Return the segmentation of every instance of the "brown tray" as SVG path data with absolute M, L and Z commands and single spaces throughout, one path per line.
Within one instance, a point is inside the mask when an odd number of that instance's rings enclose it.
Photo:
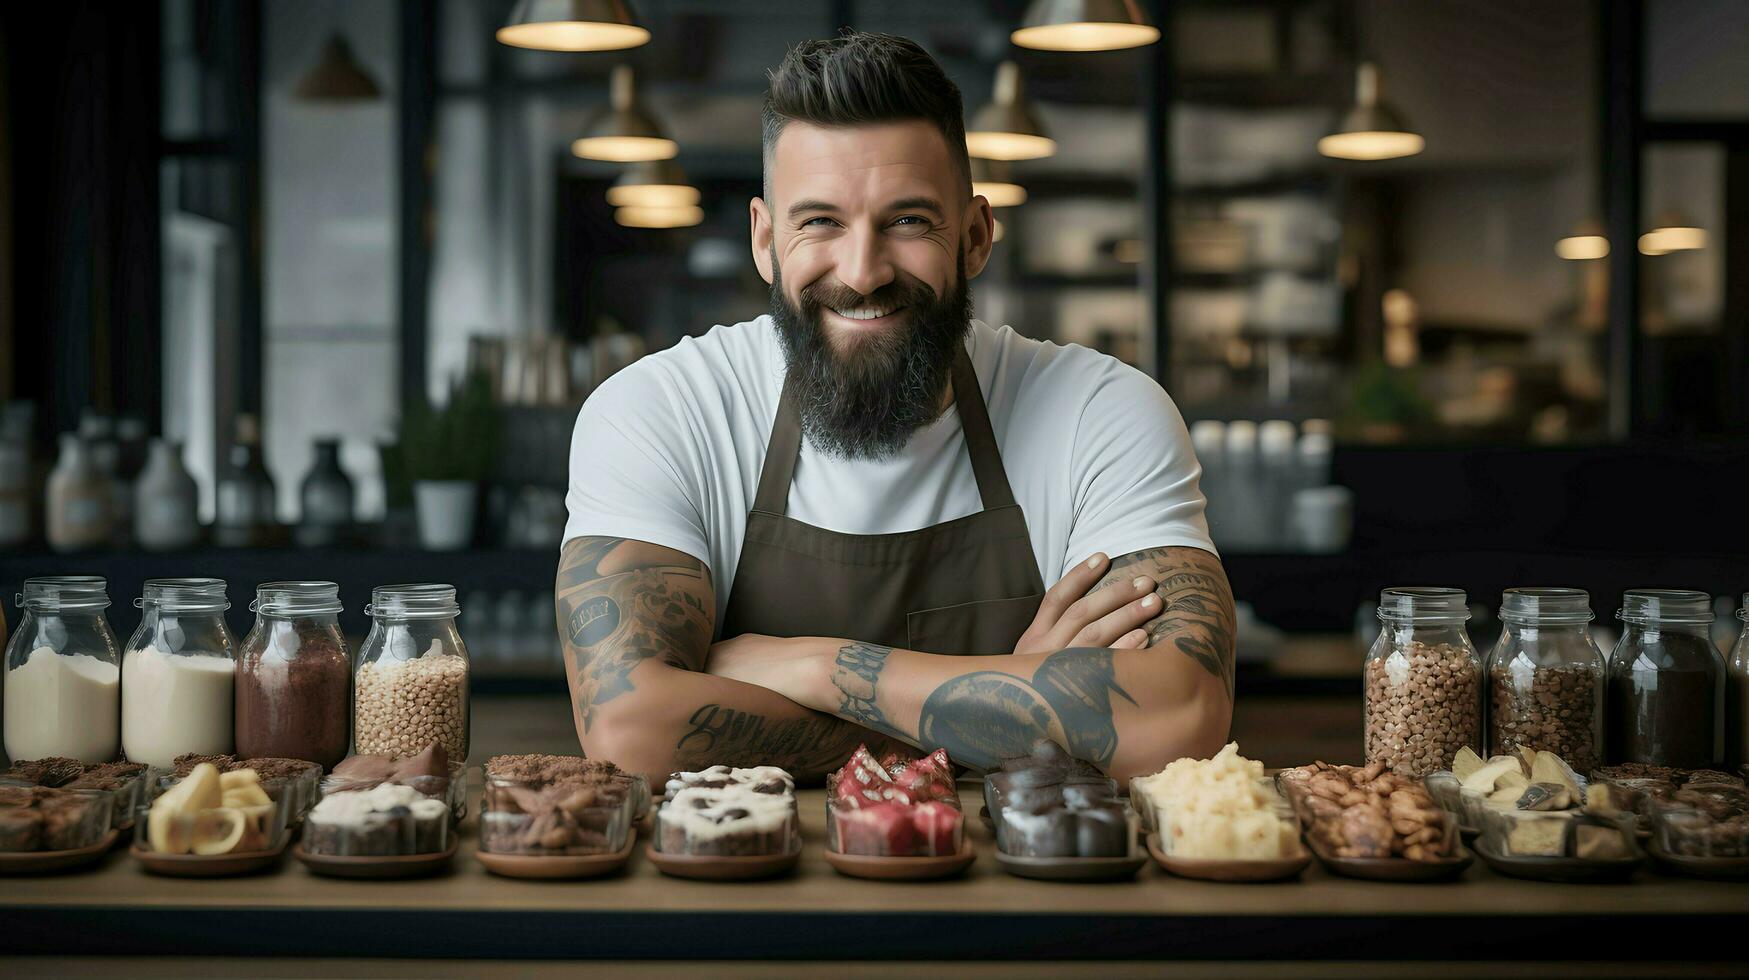
M 1749 878 L 1749 857 L 1701 857 L 1670 854 L 1654 842 L 1646 847 L 1656 866 L 1663 873 L 1714 880 L 1740 880 Z
M 17 852 L 0 852 L 0 875 L 25 875 L 51 873 L 72 870 L 98 861 L 109 851 L 120 833 L 111 828 L 96 843 L 80 848 L 51 851 Z
M 677 877 L 701 880 L 726 881 L 748 880 L 775 877 L 789 872 L 797 865 L 801 852 L 800 848 L 787 854 L 743 856 L 691 855 L 660 852 L 652 842 L 645 849 L 646 856 L 662 873 Z
M 270 850 L 217 855 L 163 854 L 144 849 L 137 839 L 129 850 L 133 858 L 149 873 L 173 877 L 202 878 L 240 876 L 275 868 L 283 858 L 290 845 L 291 834 L 287 833 L 278 847 Z
M 1494 872 L 1505 876 L 1530 880 L 1563 883 L 1599 883 L 1624 882 L 1630 879 L 1644 863 L 1643 855 L 1622 859 L 1594 860 L 1569 857 L 1506 855 L 1494 850 L 1485 838 L 1477 842 L 1475 851 Z
M 550 855 L 495 853 L 480 850 L 476 851 L 477 860 L 490 872 L 509 878 L 546 880 L 599 878 L 617 872 L 625 866 L 635 846 L 635 834 L 628 833 L 624 847 L 616 852 L 586 855 Z
M 954 854 L 937 856 L 880 856 L 849 854 L 827 849 L 823 852 L 826 859 L 839 873 L 852 877 L 875 880 L 893 880 L 900 881 L 941 879 L 961 873 L 976 860 L 976 848 L 969 838 L 963 841 L 963 849 Z
M 1383 858 L 1347 858 L 1328 856 L 1319 848 L 1308 841 L 1307 846 L 1325 868 L 1335 875 L 1368 880 L 1394 882 L 1444 882 L 1458 879 L 1473 862 L 1474 856 L 1468 849 L 1461 846 L 1459 854 L 1455 857 L 1429 861 L 1417 861 L 1399 857 Z
M 1124 880 L 1132 878 L 1149 860 L 1148 853 L 1141 851 L 1126 857 L 1030 857 L 1010 855 L 997 849 L 995 854 L 998 865 L 1005 871 L 1016 876 L 1037 880 L 1090 882 Z
M 1155 835 L 1150 834 L 1147 838 L 1148 851 L 1159 865 L 1168 872 L 1180 877 L 1219 882 L 1273 882 L 1297 877 L 1312 861 L 1311 854 L 1302 848 L 1299 856 L 1267 860 L 1214 859 L 1177 857 L 1167 854 L 1160 849 Z
M 445 869 L 457 851 L 460 836 L 452 832 L 449 847 L 441 852 L 388 856 L 345 856 L 314 854 L 307 851 L 300 840 L 291 853 L 313 873 L 333 877 L 361 879 L 391 879 L 415 877 L 433 874 Z

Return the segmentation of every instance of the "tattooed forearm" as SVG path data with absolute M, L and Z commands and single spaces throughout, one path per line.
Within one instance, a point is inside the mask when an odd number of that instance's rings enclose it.
M 1167 644 L 1196 661 L 1203 669 L 1222 681 L 1231 695 L 1234 681 L 1233 661 L 1235 620 L 1231 590 L 1218 557 L 1199 549 L 1186 547 L 1165 547 L 1139 551 L 1113 559 L 1109 570 L 1095 589 L 1132 579 L 1139 574 L 1154 578 L 1162 604 L 1160 614 L 1146 625 L 1149 648 Z
M 591 537 L 574 539 L 565 546 L 556 584 L 556 602 L 562 643 L 574 669 L 574 707 L 582 731 L 589 731 L 596 708 L 635 688 L 629 676 L 645 660 L 661 658 L 680 667 L 701 664 L 710 642 L 714 612 L 706 603 L 714 602 L 707 573 L 699 561 L 665 548 L 620 538 Z
M 1036 739 L 1044 736 L 1065 746 L 1073 756 L 1109 766 L 1118 749 L 1119 736 L 1112 712 L 1112 694 L 1136 703 L 1116 682 L 1113 650 L 1102 648 L 1069 648 L 1046 656 L 1029 681 L 1003 671 L 977 671 L 942 682 L 926 699 L 919 718 L 919 740 L 925 749 L 944 748 L 952 758 L 983 769 L 991 769 L 1005 759 L 1025 754 Z
M 888 735 L 899 735 L 878 706 L 876 694 L 877 682 L 892 648 L 869 643 L 853 642 L 840 648 L 830 678 L 840 694 L 837 716 Z
M 708 703 L 697 709 L 688 719 L 688 729 L 675 746 L 676 765 L 689 770 L 719 764 L 738 766 L 779 765 L 803 780 L 831 771 L 841 765 L 867 733 L 829 716 L 820 715 L 790 720 L 774 720 L 761 715 Z

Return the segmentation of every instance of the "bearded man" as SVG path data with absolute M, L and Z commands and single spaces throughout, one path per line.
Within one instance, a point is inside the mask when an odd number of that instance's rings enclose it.
M 1224 741 L 1232 713 L 1234 612 L 1228 582 L 1208 536 L 1197 465 L 1181 415 L 1155 380 L 1099 352 L 1034 340 L 973 320 L 970 284 L 989 260 L 995 230 L 989 202 L 972 193 L 959 90 L 922 48 L 903 37 L 850 33 L 797 46 L 773 73 L 763 115 L 764 189 L 750 204 L 752 257 L 770 288 L 771 314 L 684 340 L 621 371 L 590 396 L 577 421 L 570 457 L 569 519 L 555 595 L 578 733 L 585 753 L 652 776 L 717 764 L 783 766 L 804 781 L 839 767 L 862 741 L 880 753 L 898 742 L 985 770 L 1047 738 L 1122 780 L 1184 755 L 1207 756 Z

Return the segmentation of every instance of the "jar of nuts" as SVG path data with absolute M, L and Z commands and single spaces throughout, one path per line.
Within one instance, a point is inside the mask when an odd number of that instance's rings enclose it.
M 1364 741 L 1367 763 L 1381 762 L 1398 775 L 1418 777 L 1449 767 L 1456 752 L 1462 747 L 1478 748 L 1481 734 L 1481 659 L 1464 628 L 1469 616 L 1465 593 L 1457 588 L 1401 587 L 1382 590 L 1378 612 L 1383 628 L 1364 662 Z
M 466 758 L 469 745 L 469 668 L 466 648 L 455 626 L 459 609 L 454 586 L 434 584 L 377 586 L 365 611 L 373 618 L 372 628 L 360 649 L 354 677 L 354 752 L 403 758 L 417 754 L 434 742 L 442 745 L 452 766 L 460 766 Z
M 1578 772 L 1588 773 L 1602 762 L 1604 698 L 1607 673 L 1604 657 L 1591 637 L 1588 624 L 1594 618 L 1586 591 L 1572 588 L 1518 588 L 1504 591 L 1500 614 L 1504 630 L 1487 660 L 1490 755 L 1515 754 L 1520 747 L 1555 753 Z

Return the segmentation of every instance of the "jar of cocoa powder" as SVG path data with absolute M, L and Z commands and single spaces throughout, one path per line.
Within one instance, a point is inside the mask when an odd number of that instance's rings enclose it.
M 337 618 L 342 609 L 335 582 L 306 581 L 262 583 L 250 608 L 257 616 L 240 649 L 235 688 L 236 753 L 243 758 L 297 759 L 316 763 L 329 770 L 348 754 L 350 730 L 350 661 Z
M 1714 614 L 1710 595 L 1701 591 L 1647 589 L 1626 591 L 1618 615 L 1624 630 L 1609 659 L 1609 762 L 1636 763 L 1690 769 L 1717 769 L 1722 764 L 1725 698 L 1725 662 L 1710 636 Z
M 1377 614 L 1383 630 L 1366 656 L 1363 669 L 1365 754 L 1368 763 L 1381 762 L 1394 773 L 1417 778 L 1449 767 L 1456 752 L 1466 746 L 1475 750 L 1480 746 L 1482 662 L 1464 627 L 1470 615 L 1464 590 L 1438 587 L 1401 587 L 1382 590 Z
M 1520 588 L 1505 590 L 1500 611 L 1503 631 L 1487 660 L 1489 755 L 1514 754 L 1521 747 L 1553 752 L 1579 773 L 1588 773 L 1602 763 L 1603 726 L 1606 668 L 1602 653 L 1591 638 L 1589 626 L 1593 616 L 1586 591 L 1572 588 Z
M 467 650 L 455 625 L 459 610 L 454 586 L 435 584 L 377 586 L 365 611 L 374 619 L 371 630 L 360 649 L 355 675 L 354 719 L 356 753 L 402 758 L 418 754 L 434 742 L 442 745 L 452 766 L 461 766 L 469 749 L 469 666 Z

